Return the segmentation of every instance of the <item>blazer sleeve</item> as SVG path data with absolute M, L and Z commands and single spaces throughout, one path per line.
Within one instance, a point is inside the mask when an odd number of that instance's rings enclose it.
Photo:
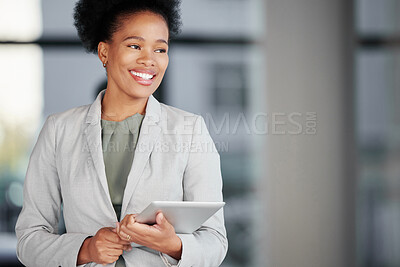
M 194 125 L 191 146 L 187 165 L 185 170 L 183 179 L 184 197 L 184 201 L 223 201 L 222 190 L 222 181 L 220 165 L 220 157 L 210 136 L 203 118 L 198 116 Z M 228 245 L 224 223 L 223 209 L 221 209 L 201 226 L 199 229 L 192 234 L 177 234 L 182 241 L 183 249 L 181 259 L 177 265 L 181 267 L 197 266 L 202 267 L 215 267 L 220 265 L 225 257 L 227 251 Z
M 17 246 L 17 257 L 25 266 L 76 266 L 77 258 L 78 253 L 83 242 L 89 235 L 80 233 L 67 233 L 61 235 L 57 234 L 62 200 L 60 185 L 56 164 L 56 139 L 54 117 L 49 116 L 42 129 L 32 153 L 30 159 L 24 185 L 24 198 L 23 207 L 16 224 L 16 233 L 18 241 Z

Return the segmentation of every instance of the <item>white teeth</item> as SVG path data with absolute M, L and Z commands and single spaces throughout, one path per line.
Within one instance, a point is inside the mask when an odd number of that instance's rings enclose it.
M 154 76 L 155 75 L 151 75 L 146 73 L 141 73 L 133 71 L 131 71 L 132 74 L 139 77 L 144 78 L 142 79 L 148 80 L 152 79 Z

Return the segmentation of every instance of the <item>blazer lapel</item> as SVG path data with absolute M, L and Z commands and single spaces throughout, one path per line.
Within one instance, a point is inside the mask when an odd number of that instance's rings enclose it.
M 141 127 L 138 142 L 135 151 L 135 153 L 130 173 L 129 173 L 127 182 L 124 193 L 122 206 L 121 215 L 124 216 L 129 202 L 130 201 L 140 179 L 144 169 L 149 159 L 152 152 L 157 141 L 161 135 L 161 128 L 159 124 L 160 120 L 161 112 L 161 107 L 159 102 L 152 96 L 150 96 L 146 107 L 146 114 Z
M 161 104 L 152 96 L 150 96 L 147 103 L 146 110 L 146 114 L 141 127 L 138 142 L 135 151 L 134 159 L 132 165 L 127 181 L 124 193 L 122 205 L 121 215 L 125 215 L 128 204 L 134 192 L 156 143 L 161 135 L 160 119 L 161 115 Z M 92 105 L 89 109 L 86 119 L 87 126 L 85 130 L 86 140 L 96 171 L 97 175 L 104 190 L 104 195 L 108 200 L 110 208 L 114 211 L 109 192 L 103 156 L 101 136 L 101 126 L 100 122 L 101 116 L 101 103 L 105 90 L 103 90 Z
M 85 132 L 88 149 L 92 158 L 95 169 L 99 180 L 104 190 L 104 194 L 103 195 L 107 198 L 110 205 L 108 206 L 114 211 L 111 200 L 105 171 L 105 166 L 103 156 L 101 136 L 101 126 L 100 122 L 101 114 L 101 101 L 105 91 L 104 89 L 98 96 L 94 103 L 91 106 L 88 112 L 86 119 L 87 126 Z

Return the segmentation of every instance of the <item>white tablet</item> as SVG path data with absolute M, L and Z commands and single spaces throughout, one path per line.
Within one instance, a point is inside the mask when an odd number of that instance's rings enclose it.
M 153 201 L 139 214 L 136 217 L 136 221 L 142 223 L 151 224 L 155 223 L 156 214 L 160 211 L 162 211 L 166 218 L 174 227 L 176 233 L 190 234 L 197 230 L 201 225 L 221 208 L 225 205 L 225 202 L 202 202 L 180 201 Z

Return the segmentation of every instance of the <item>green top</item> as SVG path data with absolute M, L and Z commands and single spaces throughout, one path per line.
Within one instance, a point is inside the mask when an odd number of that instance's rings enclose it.
M 132 164 L 135 150 L 138 139 L 140 128 L 144 115 L 137 113 L 121 121 L 115 121 L 101 120 L 102 136 L 102 142 L 103 156 L 105 165 L 105 169 L 111 200 L 118 218 L 120 220 L 122 201 L 127 180 Z
M 102 148 L 106 174 L 111 200 L 118 219 L 121 220 L 121 211 L 123 196 L 128 176 L 131 169 L 132 163 L 141 125 L 144 115 L 137 113 L 121 121 L 115 121 L 101 120 L 102 136 Z M 116 267 L 125 267 L 125 263 L 121 255 L 116 263 Z

